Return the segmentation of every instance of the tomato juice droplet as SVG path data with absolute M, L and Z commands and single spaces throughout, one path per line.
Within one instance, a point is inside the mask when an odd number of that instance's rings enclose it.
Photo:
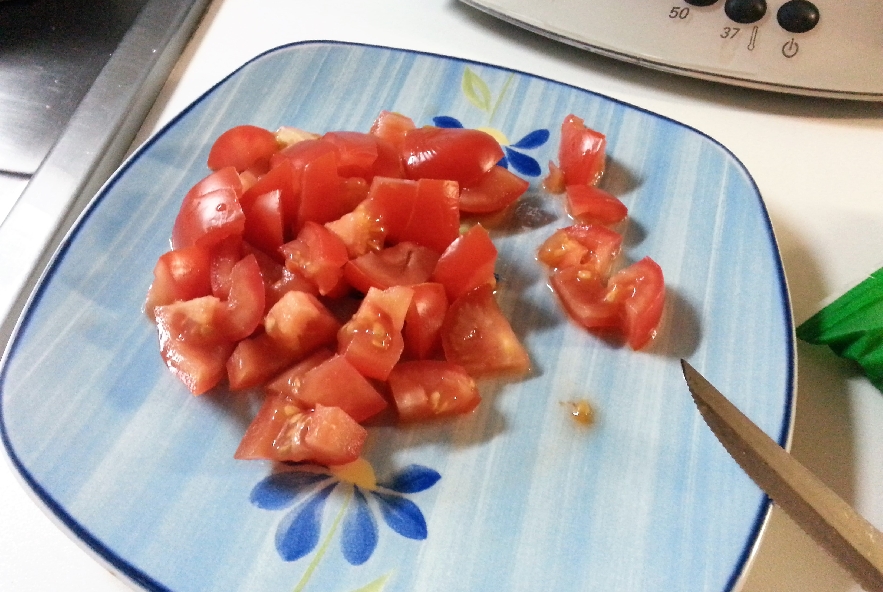
M 561 404 L 566 406 L 572 419 L 578 424 L 585 426 L 593 425 L 595 420 L 595 414 L 594 410 L 588 401 L 581 399 L 582 400 L 568 401 Z

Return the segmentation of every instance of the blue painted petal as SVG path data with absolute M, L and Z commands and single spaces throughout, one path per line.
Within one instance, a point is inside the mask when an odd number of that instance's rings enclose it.
M 427 527 L 424 516 L 418 506 L 406 498 L 396 495 L 384 494 L 374 491 L 373 495 L 378 499 L 384 520 L 391 529 L 403 536 L 411 539 L 422 540 L 427 537 Z
M 396 492 L 406 494 L 423 491 L 433 486 L 442 477 L 438 472 L 430 468 L 421 465 L 413 464 L 406 467 L 401 471 L 393 476 L 392 480 L 378 485 Z
M 348 509 L 342 524 L 341 547 L 345 559 L 352 565 L 360 565 L 366 562 L 372 555 L 377 545 L 378 539 L 378 530 L 376 521 L 363 494 L 359 489 L 355 487 L 353 501 Z
M 309 472 L 295 471 L 290 471 L 272 474 L 256 484 L 250 495 L 250 502 L 261 509 L 272 510 L 278 510 L 291 504 L 297 497 L 311 488 L 314 484 L 328 479 L 329 475 Z
M 532 149 L 543 145 L 548 141 L 550 134 L 549 130 L 545 129 L 538 129 L 521 138 L 517 143 L 510 145 L 515 148 L 526 149 Z
M 322 513 L 326 501 L 331 492 L 338 484 L 334 483 L 320 491 L 306 501 L 303 505 L 296 508 L 285 516 L 277 528 L 275 542 L 278 553 L 284 561 L 294 561 L 303 557 L 314 550 L 318 542 L 320 534 Z
M 534 158 L 514 150 L 505 146 L 505 151 L 512 166 L 518 172 L 527 176 L 536 177 L 541 174 L 541 169 L 539 164 Z
M 433 118 L 433 122 L 435 126 L 443 128 L 464 128 L 463 124 L 457 119 L 453 117 L 447 116 L 437 116 Z
M 505 156 L 497 162 L 496 165 L 508 169 L 508 161 L 506 157 Z

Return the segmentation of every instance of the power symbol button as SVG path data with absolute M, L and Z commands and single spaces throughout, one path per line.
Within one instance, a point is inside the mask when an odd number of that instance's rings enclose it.
M 799 48 L 798 44 L 793 37 L 787 42 L 783 45 L 782 50 L 783 55 L 787 58 L 793 58 L 798 52 Z

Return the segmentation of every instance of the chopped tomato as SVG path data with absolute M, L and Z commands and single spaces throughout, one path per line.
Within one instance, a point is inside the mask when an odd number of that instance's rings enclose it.
M 397 287 L 382 291 L 375 289 L 370 290 L 351 319 L 343 325 L 338 333 L 338 352 L 346 358 L 364 376 L 381 380 L 385 380 L 394 366 L 399 360 L 404 349 L 404 340 L 402 334 L 402 326 L 413 295 L 413 290 L 403 287 Z
M 172 246 L 176 249 L 196 245 L 211 246 L 231 236 L 241 236 L 245 226 L 245 216 L 239 203 L 237 194 L 232 188 L 223 188 L 195 196 L 186 196 L 174 224 L 172 232 Z
M 502 374 L 523 374 L 529 370 L 530 362 L 528 355 L 496 302 L 491 286 L 483 284 L 452 302 L 447 312 L 441 331 L 442 344 L 446 359 L 464 367 L 471 376 L 478 377 Z
M 225 239 L 211 248 L 211 278 L 212 294 L 224 300 L 228 297 L 231 285 L 231 275 L 233 267 L 242 258 L 244 251 L 244 244 L 240 236 L 235 236 Z
M 297 401 L 306 408 L 314 408 L 319 405 L 338 407 L 360 423 L 374 416 L 387 407 L 387 402 L 383 397 L 359 371 L 344 356 L 334 355 L 303 374 L 296 387 L 285 393 L 292 399 Z
M 392 370 L 389 376 L 390 387 L 399 417 L 403 421 L 416 421 L 471 412 L 480 403 L 480 396 L 475 381 L 464 368 L 450 362 L 438 360 L 405 361 L 400 363 Z
M 564 178 L 564 186 L 577 185 L 596 185 L 604 172 L 606 155 L 606 137 L 602 134 L 585 126 L 584 120 L 574 115 L 570 115 L 565 118 L 561 128 L 561 138 L 559 148 L 559 165 Z
M 210 174 L 195 184 L 187 193 L 184 200 L 185 202 L 191 198 L 206 194 L 219 189 L 229 189 L 235 193 L 237 198 L 243 194 L 243 189 L 241 177 L 233 166 L 220 169 Z
M 428 126 L 407 131 L 402 144 L 402 154 L 407 177 L 411 179 L 428 179 L 451 180 L 465 186 L 474 183 L 502 159 L 504 154 L 498 142 L 491 135 L 478 130 L 462 128 L 440 128 Z
M 223 308 L 221 301 L 213 296 L 206 296 L 195 299 L 156 307 L 155 311 L 161 355 L 165 363 L 175 376 L 180 379 L 195 396 L 204 393 L 214 387 L 224 378 L 226 361 L 234 347 L 233 343 L 225 340 L 221 322 L 221 316 Z
M 435 356 L 441 349 L 440 331 L 449 303 L 444 286 L 438 283 L 428 282 L 411 286 L 413 293 L 412 301 L 406 314 L 403 333 L 405 343 L 404 356 L 416 359 L 427 359 Z
M 556 231 L 542 244 L 538 252 L 538 260 L 553 269 L 558 269 L 571 266 L 579 266 L 602 277 L 607 277 L 614 262 L 620 253 L 622 238 L 620 234 L 604 226 L 577 224 Z
M 243 238 L 254 246 L 271 256 L 281 258 L 278 250 L 284 241 L 284 233 L 285 223 L 280 190 L 274 190 L 258 196 L 251 201 L 248 206 L 242 203 L 245 222 Z
M 265 385 L 264 390 L 269 395 L 281 395 L 291 398 L 295 392 L 301 388 L 302 381 L 304 374 L 335 355 L 329 348 L 321 348 L 316 351 L 279 374 Z
M 494 270 L 498 253 L 486 229 L 478 223 L 450 244 L 441 256 L 432 274 L 432 281 L 440 283 L 445 287 L 449 300 L 453 301 L 478 286 L 484 284 L 495 285 Z
M 360 204 L 352 211 L 344 215 L 337 220 L 326 223 L 325 226 L 342 240 L 345 245 L 349 258 L 356 258 L 369 252 L 379 250 L 384 245 L 385 231 L 381 222 L 377 216 L 373 216 L 365 206 Z
M 526 192 L 529 186 L 529 182 L 517 176 L 504 167 L 494 166 L 473 183 L 462 187 L 459 200 L 459 208 L 462 212 L 473 213 L 489 213 L 502 210 L 510 205 Z
M 246 338 L 254 332 L 261 323 L 265 308 L 265 287 L 260 268 L 254 255 L 249 255 L 236 263 L 231 272 L 231 284 L 229 294 L 224 312 L 224 330 L 227 337 L 231 342 Z
M 654 338 L 663 312 L 665 297 L 665 289 L 663 273 L 659 265 L 648 256 L 615 274 L 610 278 L 606 299 L 620 305 L 622 312 L 622 330 L 630 347 L 635 350 L 641 349 Z
M 153 319 L 155 306 L 168 304 L 180 300 L 187 300 L 211 294 L 211 251 L 205 247 L 195 245 L 188 247 L 170 251 L 160 256 L 153 270 L 154 279 L 149 289 L 145 305 L 145 312 Z
M 619 307 L 613 302 L 607 300 L 607 277 L 579 266 L 569 266 L 554 271 L 550 279 L 550 283 L 553 289 L 558 296 L 564 308 L 574 320 L 589 329 L 600 330 L 617 328 L 620 324 Z
M 318 138 L 302 140 L 289 145 L 273 156 L 270 162 L 271 168 L 275 168 L 284 160 L 289 160 L 294 169 L 301 172 L 307 164 L 321 157 L 328 155 L 333 155 L 336 163 L 337 153 L 337 148 L 330 142 Z
M 338 160 L 338 174 L 343 177 L 359 177 L 366 179 L 373 177 L 371 173 L 374 165 L 378 158 L 378 148 L 376 138 L 367 133 L 341 131 L 337 132 L 329 132 L 322 136 L 322 139 L 334 145 L 337 150 Z
M 250 205 L 260 196 L 273 191 L 279 191 L 279 200 L 283 221 L 283 240 L 287 240 L 293 237 L 294 229 L 297 223 L 297 218 L 299 210 L 301 185 L 301 171 L 297 170 L 290 159 L 284 158 L 266 174 L 262 176 L 249 188 L 242 194 L 241 203 L 243 208 L 246 212 L 250 209 Z
M 292 291 L 286 293 L 267 313 L 264 319 L 264 327 L 267 335 L 280 346 L 289 351 L 297 358 L 304 356 L 321 347 L 333 344 L 340 324 L 327 308 L 313 295 L 303 292 Z
M 628 209 L 618 198 L 594 186 L 588 185 L 569 185 L 566 189 L 568 208 L 569 214 L 581 222 L 607 225 L 619 223 L 627 217 Z
M 301 227 L 307 220 L 322 224 L 336 219 L 347 212 L 343 201 L 342 180 L 337 171 L 337 162 L 336 153 L 332 152 L 318 157 L 305 165 L 302 176 L 300 209 L 299 207 L 298 223 Z
M 429 248 L 410 242 L 403 242 L 378 251 L 372 251 L 348 261 L 344 267 L 344 274 L 349 284 L 362 293 L 367 293 L 370 288 L 384 289 L 399 285 L 412 285 L 425 282 L 429 279 L 439 260 L 438 253 Z
M 238 342 L 226 362 L 226 370 L 230 388 L 235 391 L 247 389 L 262 385 L 301 358 L 302 353 L 285 347 L 265 333 L 261 333 Z
M 415 129 L 415 125 L 412 119 L 396 112 L 382 111 L 375 120 L 372 125 L 369 133 L 383 139 L 393 145 L 396 149 L 401 150 L 405 135 L 409 131 Z
M 232 167 L 241 172 L 250 169 L 254 169 L 261 173 L 265 173 L 269 168 L 270 157 L 279 150 L 275 134 L 265 129 L 251 125 L 240 125 L 223 132 L 214 143 L 209 153 L 208 160 L 208 167 L 213 170 L 217 170 L 227 167 Z
M 327 228 L 315 222 L 307 221 L 298 234 L 297 239 L 282 246 L 281 251 L 285 258 L 287 268 L 314 283 L 321 295 L 339 295 L 346 290 L 347 284 L 342 285 L 344 274 L 343 267 L 349 260 L 346 247 L 342 240 Z
M 566 188 L 564 175 L 561 169 L 553 161 L 549 161 L 549 172 L 542 182 L 543 189 L 550 194 L 556 195 L 564 193 Z
M 282 395 L 267 396 L 261 409 L 248 428 L 234 456 L 238 459 L 261 459 L 277 461 L 310 461 L 327 465 L 344 464 L 358 459 L 368 432 L 339 408 L 318 405 L 314 410 L 302 409 Z

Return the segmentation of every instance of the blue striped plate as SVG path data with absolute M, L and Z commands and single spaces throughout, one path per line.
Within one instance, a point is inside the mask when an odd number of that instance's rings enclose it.
M 362 591 L 721 591 L 735 588 L 763 524 L 769 503 L 715 440 L 694 408 L 678 365 L 685 357 L 767 432 L 784 444 L 790 431 L 794 373 L 792 321 L 782 267 L 767 212 L 751 176 L 726 148 L 692 128 L 583 89 L 488 65 L 388 48 L 310 41 L 273 50 L 252 60 L 215 86 L 137 151 L 106 184 L 66 240 L 39 285 L 4 360 L 0 385 L 3 440 L 18 470 L 52 513 L 122 575 L 147 590 Z M 181 196 L 203 175 L 210 142 L 229 126 L 249 123 L 273 129 L 285 124 L 319 132 L 341 129 L 365 131 L 383 109 L 405 113 L 418 123 L 487 128 L 504 144 L 509 168 L 531 181 L 531 188 L 511 218 L 493 234 L 499 249 L 499 301 L 527 346 L 535 366 L 528 380 L 483 382 L 484 403 L 470 416 L 419 427 L 373 426 L 359 470 L 317 472 L 231 458 L 257 403 L 257 393 L 191 396 L 161 364 L 154 328 L 140 311 L 155 261 L 166 248 Z M 540 180 L 557 151 L 560 123 L 571 112 L 608 136 L 609 166 L 602 185 L 630 206 L 623 258 L 630 262 L 650 254 L 665 271 L 669 294 L 659 337 L 649 349 L 637 352 L 590 336 L 564 318 L 534 257 L 538 245 L 555 229 L 568 223 L 559 201 L 541 192 Z M 590 429 L 571 419 L 568 401 L 589 400 L 598 415 Z

